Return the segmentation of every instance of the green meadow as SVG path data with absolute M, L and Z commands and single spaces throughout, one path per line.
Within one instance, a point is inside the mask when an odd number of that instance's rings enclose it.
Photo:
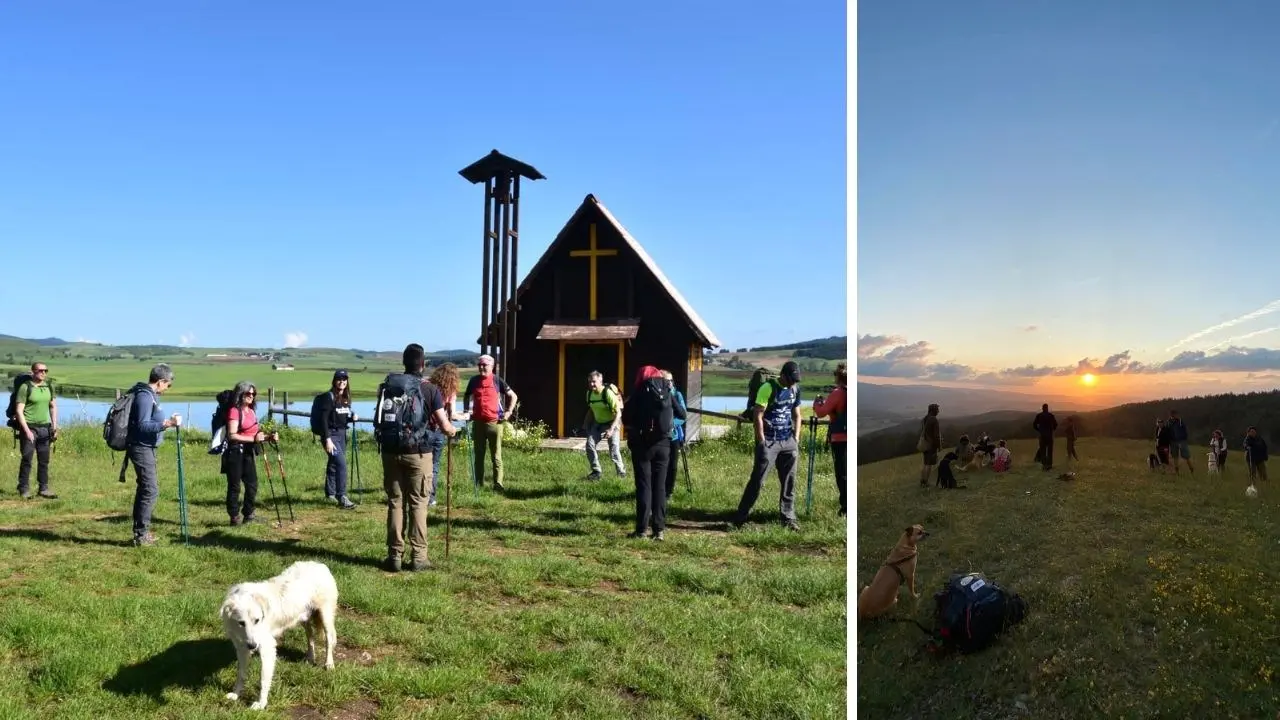
M 1029 616 L 987 649 L 969 656 L 935 657 L 925 651 L 926 635 L 913 623 L 878 619 L 857 623 L 857 699 L 859 716 L 891 718 L 1270 718 L 1280 711 L 1276 653 L 1280 485 L 1260 482 L 1257 499 L 1246 498 L 1247 474 L 1239 451 L 1229 456 L 1225 475 L 1206 474 L 1206 447 L 1192 447 L 1196 474 L 1156 475 L 1145 467 L 1150 443 L 1085 437 L 1078 441 L 1079 462 L 1065 462 L 1065 444 L 1059 439 L 1052 473 L 1031 463 L 1036 441 L 1014 441 L 1015 469 L 999 476 L 986 469 L 957 475 L 965 490 L 920 489 L 918 455 L 858 467 L 856 576 L 850 582 L 851 603 L 876 572 L 908 524 L 921 523 L 933 534 L 921 543 L 917 572 L 918 606 L 904 590 L 889 617 L 932 625 L 933 596 L 954 572 L 978 571 L 1029 601 Z M 1074 480 L 1057 479 L 1065 470 L 1077 473 Z
M 804 467 L 800 474 L 801 533 L 787 532 L 777 521 L 777 479 L 768 481 L 749 524 L 740 530 L 726 524 L 749 473 L 748 437 L 735 435 L 693 447 L 670 505 L 665 542 L 626 539 L 634 521 L 634 484 L 607 471 L 601 483 L 583 481 L 588 466 L 582 452 L 536 451 L 531 438 L 506 447 L 506 493 L 470 486 L 464 444 L 453 453 L 447 560 L 445 491 L 428 519 L 432 571 L 389 574 L 377 566 L 385 554 L 385 512 L 376 450 L 366 437 L 360 444 L 363 488 L 352 493 L 360 508 L 343 512 L 323 501 L 323 452 L 304 432 L 288 431 L 280 446 L 296 523 L 290 518 L 273 452 L 274 493 L 260 465 L 260 524 L 230 528 L 224 506 L 225 480 L 204 448 L 208 435 L 184 430 L 183 459 L 189 503 L 190 545 L 182 544 L 178 522 L 175 436 L 170 432 L 160 452 L 161 488 L 153 529 L 161 541 L 154 548 L 129 545 L 133 480 L 117 483 L 118 458 L 104 447 L 98 427 L 69 429 L 55 446 L 52 481 L 58 500 L 21 500 L 12 492 L 18 454 L 6 445 L 0 454 L 0 548 L 7 559 L 0 573 L 0 718 L 241 718 L 257 695 L 259 663 L 255 657 L 241 705 L 224 699 L 234 680 L 235 656 L 218 620 L 217 610 L 230 584 L 273 576 L 298 559 L 314 559 L 328 564 L 339 583 L 337 668 L 331 672 L 304 663 L 305 636 L 300 627 L 284 636 L 270 703 L 260 718 L 839 718 L 847 716 L 846 519 L 838 518 L 829 454 L 816 455 L 813 515 L 804 515 Z

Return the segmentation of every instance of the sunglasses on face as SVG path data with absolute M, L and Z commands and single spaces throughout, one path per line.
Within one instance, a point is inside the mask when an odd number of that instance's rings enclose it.
M 33 373 L 45 373 L 49 370 L 46 368 L 38 368 L 34 370 L 33 369 Z

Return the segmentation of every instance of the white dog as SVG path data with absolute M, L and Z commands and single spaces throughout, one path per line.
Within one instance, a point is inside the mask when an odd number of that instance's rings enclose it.
M 327 654 L 324 668 L 333 670 L 336 635 L 334 624 L 338 597 L 336 584 L 330 570 L 322 563 L 302 561 L 292 565 L 279 575 L 265 582 L 248 582 L 235 585 L 230 588 L 220 611 L 225 631 L 235 646 L 238 660 L 237 675 L 233 692 L 227 694 L 228 700 L 238 700 L 244 689 L 251 654 L 257 650 L 261 658 L 261 673 L 259 697 L 250 709 L 260 710 L 266 707 L 275 664 L 277 639 L 287 630 L 301 624 L 305 625 L 308 646 L 307 661 L 315 662 L 315 634 L 323 629 L 326 638 Z

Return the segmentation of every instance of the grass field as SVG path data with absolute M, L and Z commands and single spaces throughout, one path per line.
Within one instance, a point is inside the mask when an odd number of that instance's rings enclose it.
M 818 455 L 813 517 L 800 516 L 801 533 L 788 533 L 776 520 L 776 479 L 767 484 L 748 527 L 729 531 L 724 521 L 740 494 L 751 461 L 739 440 L 709 442 L 688 453 L 695 492 L 687 493 L 683 478 L 671 505 L 666 542 L 627 540 L 634 518 L 634 486 L 609 474 L 597 485 L 583 482 L 587 464 L 581 453 L 506 451 L 506 496 L 469 488 L 465 458 L 455 454 L 450 558 L 444 559 L 444 502 L 429 517 L 431 572 L 387 574 L 376 566 L 385 554 L 385 511 L 373 447 L 362 448 L 365 493 L 354 495 L 362 507 L 345 513 L 323 504 L 323 453 L 299 433 L 282 442 L 297 524 L 268 524 L 229 528 L 223 502 L 226 483 L 195 432 L 183 443 L 193 544 L 182 546 L 176 522 L 176 446 L 171 432 L 160 452 L 161 490 L 154 527 L 161 544 L 150 548 L 129 547 L 133 481 L 119 485 L 112 456 L 93 427 L 72 429 L 57 443 L 52 476 L 59 499 L 20 501 L 13 492 L 18 457 L 7 445 L 0 453 L 0 548 L 6 557 L 0 581 L 0 718 L 214 718 L 242 716 L 256 695 L 259 663 L 254 659 L 244 703 L 235 705 L 224 699 L 235 677 L 234 652 L 221 630 L 216 610 L 231 583 L 270 577 L 300 558 L 327 562 L 340 584 L 337 667 L 331 674 L 301 661 L 306 639 L 300 628 L 284 637 L 267 717 L 310 718 L 840 718 L 846 713 L 846 524 L 838 517 L 829 456 Z M 260 466 L 260 518 L 275 521 L 269 486 Z
M 851 602 L 874 574 L 907 525 L 920 522 L 933 534 L 923 542 L 917 572 L 918 610 L 905 590 L 891 615 L 932 626 L 933 597 L 953 572 L 979 571 L 1029 601 L 1029 617 L 990 648 L 972 656 L 936 658 L 922 651 L 927 637 L 911 622 L 858 622 L 856 683 L 859 716 L 890 718 L 1156 718 L 1272 718 L 1280 708 L 1276 679 L 1277 599 L 1280 595 L 1277 524 L 1280 486 L 1261 483 L 1258 499 L 1246 499 L 1247 474 L 1240 452 L 1232 452 L 1225 477 L 1206 476 L 1204 447 L 1191 449 L 1198 466 L 1195 476 L 1150 474 L 1144 466 L 1150 443 L 1081 438 L 1077 447 L 1081 462 L 1064 463 L 1065 442 L 1057 441 L 1055 471 L 1047 473 L 1031 463 L 1035 441 L 1011 443 L 1016 469 L 999 477 L 986 469 L 958 476 L 968 490 L 920 489 L 918 455 L 857 468 L 857 577 L 850 582 Z M 1056 479 L 1066 469 L 1078 473 L 1075 482 Z

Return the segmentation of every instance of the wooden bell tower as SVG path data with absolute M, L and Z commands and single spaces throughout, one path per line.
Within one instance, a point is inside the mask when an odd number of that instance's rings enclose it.
M 518 282 L 516 275 L 519 243 L 519 201 L 521 176 L 533 180 L 546 179 L 535 167 L 499 153 L 495 148 L 487 155 L 458 172 L 461 176 L 474 184 L 485 182 L 482 281 L 482 321 L 480 337 L 481 353 L 492 355 L 501 375 L 511 378 L 516 338 L 517 309 L 513 300 Z

